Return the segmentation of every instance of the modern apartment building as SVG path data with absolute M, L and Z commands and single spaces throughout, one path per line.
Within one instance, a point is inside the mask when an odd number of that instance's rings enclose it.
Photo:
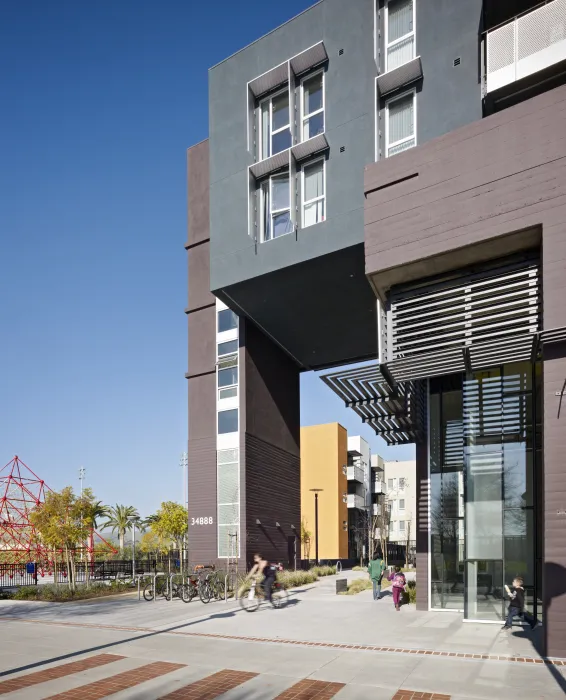
M 417 513 L 416 486 L 416 463 L 413 459 L 408 461 L 384 461 L 384 479 L 390 518 L 389 527 L 389 542 L 405 544 L 416 539 L 416 517 Z
M 371 499 L 370 480 L 370 450 L 368 442 L 360 436 L 348 436 L 348 465 L 347 469 L 348 483 L 347 503 L 348 509 L 348 559 L 359 559 L 367 555 L 367 544 L 369 535 L 370 525 L 368 518 Z
M 302 536 L 302 559 L 315 559 L 316 545 L 315 500 L 315 488 L 318 495 L 318 519 L 319 559 L 324 560 L 348 560 L 348 518 L 349 512 L 347 500 L 348 482 L 348 438 L 346 429 L 338 423 L 302 427 L 300 432 L 301 446 L 301 523 L 303 530 L 310 534 L 307 542 Z
M 538 3 L 527 0 L 324 0 L 209 70 L 210 139 L 189 150 L 189 304 L 189 535 L 192 559 L 221 560 L 234 541 L 244 562 L 258 546 L 269 556 L 290 559 L 300 519 L 299 372 L 328 368 L 323 380 L 388 444 L 416 444 L 418 607 L 460 610 L 464 619 L 499 623 L 504 610 L 503 585 L 519 573 L 525 578 L 528 607 L 543 619 L 547 655 L 566 656 L 566 471 L 562 459 L 566 446 L 566 304 L 566 0 Z M 335 369 L 362 360 L 375 360 L 361 368 Z

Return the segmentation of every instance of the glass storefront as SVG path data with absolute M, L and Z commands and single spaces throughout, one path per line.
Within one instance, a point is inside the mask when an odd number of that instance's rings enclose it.
M 434 379 L 429 382 L 429 418 L 431 506 L 431 608 L 463 610 L 466 619 L 492 621 L 503 620 L 505 607 L 504 584 L 510 584 L 515 576 L 523 576 L 528 609 L 540 615 L 540 578 L 537 574 L 541 539 L 537 535 L 537 516 L 539 512 L 541 459 L 540 454 L 540 366 L 527 363 L 505 365 L 485 371 Z

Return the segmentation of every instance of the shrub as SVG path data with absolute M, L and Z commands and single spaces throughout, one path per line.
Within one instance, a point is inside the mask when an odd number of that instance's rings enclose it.
M 328 576 L 336 574 L 336 566 L 315 566 L 310 569 L 310 572 L 314 573 L 316 576 L 321 577 Z
M 113 581 L 109 585 L 101 582 L 95 582 L 87 586 L 84 584 L 78 584 L 75 591 L 72 591 L 68 585 L 57 586 L 50 584 L 35 586 L 26 586 L 18 588 L 12 596 L 14 600 L 35 600 L 42 601 L 61 602 L 99 597 L 111 595 L 127 591 L 131 588 L 130 584 L 117 581 Z
M 416 581 L 412 580 L 407 582 L 407 592 L 408 602 L 411 604 L 416 604 Z
M 352 571 L 362 571 L 367 572 L 367 567 L 358 566 L 354 566 L 352 569 Z
M 349 583 L 347 592 L 342 595 L 353 595 L 357 594 L 361 592 L 372 588 L 372 584 L 371 580 L 367 579 L 356 579 Z

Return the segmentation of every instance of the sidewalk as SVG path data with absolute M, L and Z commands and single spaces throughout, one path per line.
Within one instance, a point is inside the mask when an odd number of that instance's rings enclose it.
M 137 597 L 70 604 L 0 602 L 3 653 L 0 662 L 0 672 L 50 660 L 78 653 L 110 653 L 138 659 L 186 664 L 202 673 L 229 669 L 289 679 L 276 686 L 305 678 L 347 685 L 336 693 L 336 698 L 381 698 L 389 700 L 400 687 L 416 691 L 444 693 L 454 698 L 553 698 L 563 698 L 566 691 L 565 667 L 542 664 L 533 644 L 541 634 L 537 629 L 534 639 L 517 626 L 512 633 L 501 632 L 498 625 L 463 623 L 460 614 L 419 612 L 409 605 L 396 613 L 388 595 L 374 603 L 370 590 L 355 596 L 335 596 L 335 576 L 293 592 L 288 607 L 280 611 L 265 607 L 250 615 L 233 603 L 185 604 L 180 601 L 138 602 Z M 276 694 L 229 695 L 225 698 L 275 698 Z

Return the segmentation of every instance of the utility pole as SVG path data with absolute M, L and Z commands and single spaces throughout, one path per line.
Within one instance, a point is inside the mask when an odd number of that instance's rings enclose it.
M 81 499 L 83 496 L 83 484 L 85 477 L 86 473 L 86 469 L 85 468 L 81 466 L 79 469 L 79 478 L 81 486 Z

